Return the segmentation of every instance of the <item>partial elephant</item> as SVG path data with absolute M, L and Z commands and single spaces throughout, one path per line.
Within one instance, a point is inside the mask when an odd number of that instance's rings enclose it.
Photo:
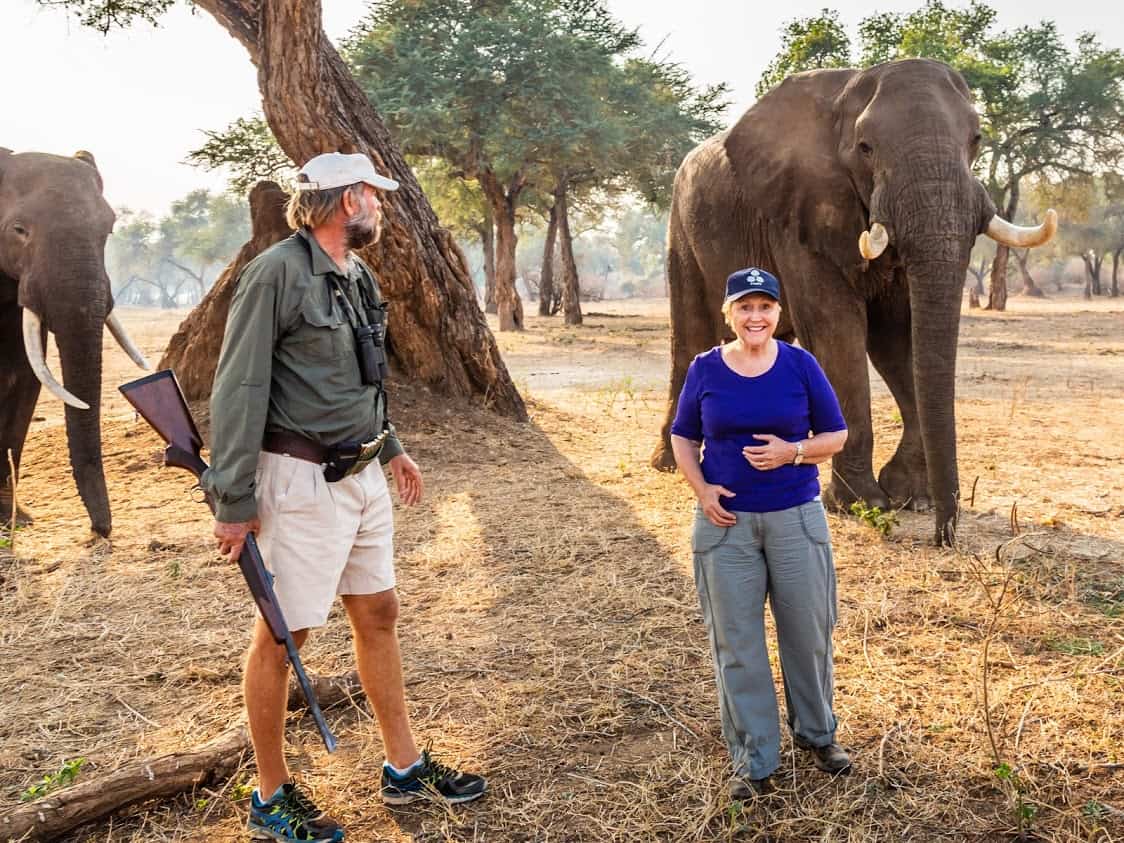
M 980 142 L 979 120 L 963 77 L 943 63 L 912 58 L 865 69 L 814 70 L 791 76 L 759 100 L 732 128 L 706 140 L 686 157 L 676 176 L 669 224 L 668 271 L 671 298 L 672 366 L 668 415 L 652 462 L 658 468 L 674 467 L 668 436 L 679 392 L 692 357 L 724 340 L 720 309 L 725 278 L 736 269 L 757 265 L 781 279 L 783 311 L 777 337 L 796 339 L 819 359 L 840 399 L 849 430 L 846 447 L 835 459 L 827 497 L 839 507 L 861 498 L 871 505 L 907 504 L 917 510 L 936 505 L 936 542 L 949 544 L 954 538 L 959 494 L 954 406 L 955 366 L 963 285 L 971 247 L 980 232 L 1009 245 L 1032 246 L 1048 241 L 1057 226 L 1053 210 L 1038 228 L 1015 227 L 996 216 L 994 204 L 971 170 Z M 896 452 L 875 480 L 867 355 L 899 405 L 904 430 Z
M 110 284 L 104 264 L 104 246 L 113 226 L 115 215 L 102 194 L 102 180 L 92 155 L 83 151 L 70 158 L 40 153 L 20 153 L 0 147 L 0 519 L 7 520 L 12 515 L 12 481 L 9 468 L 9 453 L 18 473 L 25 439 L 42 385 L 67 404 L 65 415 L 71 467 L 94 533 L 107 538 L 111 530 L 111 517 L 102 464 L 100 413 L 103 332 L 106 326 L 138 366 L 149 368 L 114 314 Z M 45 364 L 47 331 L 55 334 L 63 377 L 60 385 Z

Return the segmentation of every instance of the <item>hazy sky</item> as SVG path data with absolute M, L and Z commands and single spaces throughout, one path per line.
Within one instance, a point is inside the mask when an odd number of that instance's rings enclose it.
M 40 7 L 34 0 L 0 0 L 0 86 L 0 146 L 65 154 L 84 148 L 93 151 L 104 177 L 106 196 L 112 205 L 163 212 L 171 201 L 198 186 L 221 188 L 225 179 L 182 163 L 187 151 L 201 143 L 200 129 L 217 129 L 260 108 L 255 72 L 244 50 L 205 13 L 179 4 L 155 27 L 143 25 L 105 37 L 84 27 L 60 9 Z M 817 13 L 824 5 L 838 9 L 854 38 L 857 22 L 872 10 L 907 11 L 919 7 L 921 0 L 877 2 L 814 0 L 762 3 L 745 0 L 608 0 L 609 8 L 629 26 L 638 26 L 650 47 L 663 42 L 659 53 L 684 63 L 699 83 L 727 82 L 731 87 L 730 122 L 752 102 L 755 83 L 780 46 L 780 28 L 790 19 Z M 1096 32 L 1109 46 L 1124 47 L 1124 27 L 1115 0 L 992 0 L 1001 28 L 1013 27 L 1056 16 L 1067 39 L 1084 30 Z M 325 28 L 337 40 L 362 16 L 367 0 L 323 0 Z

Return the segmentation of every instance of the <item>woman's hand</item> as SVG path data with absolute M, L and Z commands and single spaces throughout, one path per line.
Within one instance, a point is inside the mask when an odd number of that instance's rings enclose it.
M 734 493 L 722 486 L 714 484 L 703 484 L 698 498 L 704 514 L 713 525 L 724 528 L 734 526 L 737 522 L 736 516 L 724 508 L 720 501 L 720 497 L 735 497 Z
M 744 447 L 742 451 L 744 458 L 755 468 L 762 471 L 771 470 L 792 463 L 796 453 L 796 445 L 771 434 L 753 434 L 756 439 L 766 441 L 765 445 Z

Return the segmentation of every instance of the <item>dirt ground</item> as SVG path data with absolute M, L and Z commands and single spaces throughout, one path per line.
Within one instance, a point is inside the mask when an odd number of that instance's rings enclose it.
M 647 468 L 667 397 L 667 301 L 596 303 L 579 329 L 531 316 L 526 333 L 498 336 L 505 359 L 529 406 L 530 423 L 517 423 L 401 385 L 392 394 L 402 438 L 427 475 L 423 504 L 396 512 L 402 648 L 415 731 L 443 757 L 490 777 L 491 794 L 464 809 L 387 810 L 378 800 L 379 737 L 362 699 L 326 712 L 342 748 L 327 757 L 309 717 L 290 715 L 288 752 L 293 767 L 327 810 L 346 822 L 351 841 L 982 841 L 1013 839 L 1020 826 L 1037 840 L 1124 841 L 1124 301 L 1013 298 L 1007 313 L 965 312 L 961 333 L 957 415 L 964 505 L 957 551 L 931 547 L 931 516 L 903 512 L 888 539 L 852 516 L 830 515 L 839 581 L 840 616 L 835 638 L 837 736 L 856 756 L 853 775 L 829 781 L 786 741 L 776 795 L 731 805 L 712 670 L 691 576 L 688 527 L 693 500 L 680 478 Z M 58 402 L 42 401 L 25 453 L 20 499 L 37 517 L 0 556 L 0 706 L 0 816 L 30 787 L 74 758 L 85 758 L 77 780 L 90 781 L 132 760 L 198 746 L 238 721 L 240 660 L 253 612 L 237 572 L 213 552 L 206 508 L 192 500 L 187 475 L 160 468 L 160 442 L 116 394 L 116 385 L 141 374 L 107 343 L 104 444 L 114 526 L 112 546 L 84 547 L 89 525 L 71 480 Z M 148 804 L 69 836 L 70 841 L 244 841 L 249 758 L 235 777 L 162 804 Z M 312 673 L 333 674 L 352 669 L 346 621 L 337 607 L 326 629 L 307 644 L 304 663 Z M 125 324 L 154 363 L 184 313 L 124 309 Z M 875 382 L 876 462 L 892 454 L 900 424 L 887 390 Z

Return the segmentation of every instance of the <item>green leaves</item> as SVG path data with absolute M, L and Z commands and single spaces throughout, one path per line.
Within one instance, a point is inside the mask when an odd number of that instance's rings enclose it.
M 229 190 L 236 195 L 245 196 L 259 180 L 274 180 L 282 183 L 291 180 L 296 166 L 280 148 L 263 116 L 259 114 L 249 118 L 239 118 L 221 131 L 203 130 L 207 140 L 203 145 L 189 152 L 187 161 L 206 170 L 223 169 L 230 173 Z
M 27 788 L 20 796 L 21 801 L 27 802 L 35 800 L 56 789 L 67 786 L 75 780 L 80 770 L 87 760 L 83 756 L 65 762 L 57 772 L 44 776 L 40 782 Z
M 127 28 L 136 18 L 154 25 L 163 13 L 174 4 L 175 0 L 37 0 L 42 6 L 60 6 L 76 14 L 83 25 L 99 30 L 104 34 L 115 28 Z
M 387 0 L 376 4 L 343 48 L 361 85 L 408 155 L 440 158 L 467 180 L 487 172 L 503 185 L 549 192 L 559 183 L 595 185 L 602 190 L 636 189 L 653 201 L 663 201 L 682 156 L 697 142 L 718 129 L 724 87 L 696 91 L 682 67 L 636 55 L 641 43 L 636 32 L 617 23 L 599 0 Z
M 841 22 L 837 11 L 824 8 L 819 15 L 790 21 L 782 31 L 782 48 L 773 62 L 769 65 L 756 86 L 756 93 L 759 98 L 794 72 L 819 68 L 847 67 L 851 65 L 851 44 Z

